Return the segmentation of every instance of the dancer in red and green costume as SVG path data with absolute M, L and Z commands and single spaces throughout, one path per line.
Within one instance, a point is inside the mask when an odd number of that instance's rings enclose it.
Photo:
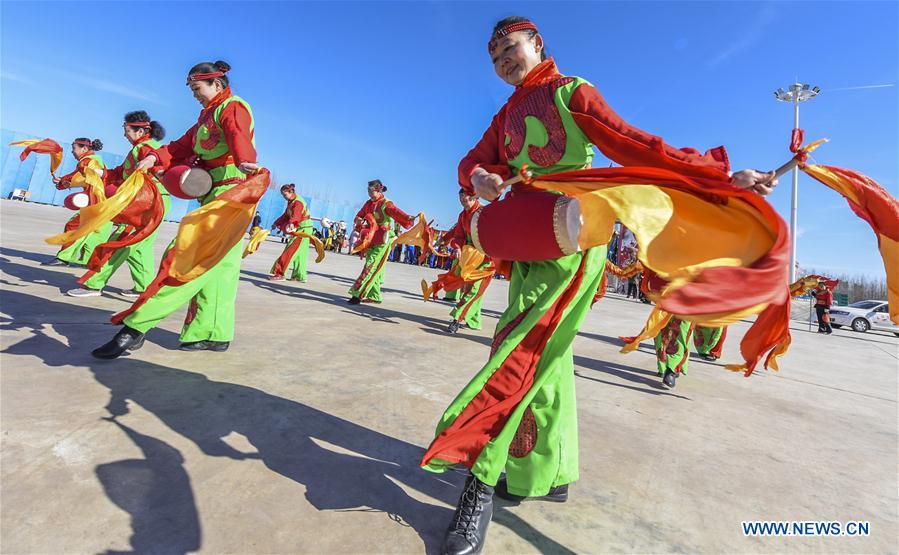
M 281 255 L 273 265 L 271 280 L 276 281 L 285 280 L 285 274 L 290 273 L 289 279 L 303 282 L 307 282 L 307 262 L 310 240 L 306 237 L 293 236 L 286 245 Z M 295 185 L 291 183 L 281 186 L 280 191 L 287 203 L 284 213 L 273 222 L 272 229 L 279 228 L 285 235 L 295 231 L 309 234 L 313 234 L 313 225 L 304 199 L 295 193 Z
M 551 260 L 511 264 L 509 306 L 498 322 L 489 360 L 446 410 L 437 427 L 437 435 L 423 457 L 422 466 L 438 473 L 458 463 L 471 469 L 444 542 L 443 553 L 468 554 L 481 552 L 492 512 L 492 493 L 516 500 L 533 497 L 556 501 L 567 500 L 568 484 L 578 479 L 578 456 L 572 342 L 599 285 L 605 261 L 605 246 Z M 595 144 L 608 158 L 622 165 L 652 166 L 675 170 L 684 175 L 728 180 L 729 163 L 723 147 L 702 154 L 695 150 L 672 148 L 659 138 L 632 127 L 610 109 L 593 85 L 580 78 L 561 75 L 544 51 L 543 40 L 533 23 L 517 16 L 497 23 L 488 47 L 497 75 L 516 90 L 493 119 L 487 131 L 459 165 L 461 187 L 491 202 L 502 194 L 505 180 L 518 172 L 525 163 L 536 175 L 589 167 Z M 732 184 L 762 192 L 770 191 L 773 175 L 746 169 L 733 175 Z M 514 184 L 511 194 L 526 195 L 532 192 L 526 184 Z
M 655 336 L 654 343 L 657 359 L 658 375 L 663 378 L 663 383 L 670 388 L 675 387 L 677 377 L 687 373 L 689 358 L 691 338 L 694 330 L 693 324 L 673 316 L 664 328 Z
M 721 357 L 727 333 L 727 327 L 709 327 L 697 325 L 694 328 L 693 338 L 695 347 L 699 356 L 705 360 L 710 361 L 716 361 Z
M 100 173 L 106 167 L 101 157 L 97 152 L 103 148 L 103 143 L 98 139 L 76 138 L 71 145 L 71 152 L 78 161 L 75 169 L 70 173 L 60 177 L 54 177 L 53 181 L 59 191 L 71 188 L 71 182 L 76 174 L 88 171 L 96 171 Z M 42 264 L 48 266 L 86 265 L 97 245 L 108 239 L 112 230 L 111 223 L 69 244 L 63 245 L 55 258 Z M 84 192 L 89 196 L 89 205 L 105 200 L 105 193 L 100 190 L 91 190 L 86 188 Z M 75 214 L 66 224 L 64 228 L 66 232 L 77 229 L 80 221 L 80 214 Z
M 477 281 L 465 284 L 461 287 L 453 290 L 455 297 L 451 297 L 448 291 L 444 298 L 455 298 L 457 304 L 451 311 L 450 315 L 452 319 L 447 329 L 449 333 L 456 334 L 462 325 L 474 330 L 482 329 L 481 314 L 481 305 L 484 293 L 491 280 L 491 276 Z M 466 189 L 459 189 L 459 201 L 463 208 L 458 217 L 456 224 L 446 233 L 445 240 L 448 246 L 454 249 L 455 261 L 449 272 L 459 276 L 460 271 L 459 256 L 464 245 L 472 246 L 471 229 L 471 221 L 473 216 L 481 207 L 477 196 L 469 193 Z M 492 261 L 487 256 L 478 269 L 483 269 L 492 265 Z
M 350 296 L 348 304 L 354 305 L 363 302 L 381 303 L 381 285 L 388 255 L 395 238 L 393 230 L 395 221 L 408 230 L 414 223 L 414 218 L 402 211 L 383 195 L 387 189 L 380 180 L 371 180 L 367 187 L 369 198 L 355 216 L 356 227 L 367 221 L 369 225 L 366 241 L 368 245 L 365 251 L 365 263 L 361 273 L 348 292 Z
M 203 106 L 197 122 L 180 138 L 158 149 L 138 163 L 137 169 L 149 169 L 161 163 L 165 168 L 198 161 L 199 166 L 209 172 L 213 180 L 211 192 L 198 199 L 203 206 L 246 179 L 246 175 L 257 171 L 253 118 L 249 103 L 232 93 L 226 73 L 231 68 L 224 61 L 199 63 L 190 70 L 187 82 L 194 96 Z M 243 244 L 237 242 L 217 264 L 198 277 L 179 286 L 164 285 L 147 298 L 146 291 L 135 303 L 137 307 L 122 320 L 124 327 L 111 341 L 92 351 L 96 358 L 116 358 L 126 351 L 137 349 L 143 344 L 144 334 L 181 306 L 191 303 L 180 337 L 182 350 L 193 351 L 205 350 L 226 351 L 234 335 L 235 305 Z
M 117 249 L 98 272 L 89 272 L 82 279 L 83 287 L 67 291 L 67 295 L 75 297 L 99 296 L 112 276 L 122 264 L 127 262 L 133 282 L 133 288 L 120 292 L 125 297 L 136 298 L 144 291 L 156 274 L 153 249 L 157 234 L 155 230 L 149 236 L 137 243 Z M 161 146 L 160 140 L 164 138 L 166 132 L 159 122 L 151 119 L 146 111 L 136 111 L 125 114 L 123 126 L 125 137 L 133 146 L 121 165 L 104 173 L 103 179 L 108 190 L 117 189 L 134 171 L 138 163 Z M 163 168 L 160 164 L 147 173 L 161 195 L 164 207 L 164 213 L 168 213 L 170 206 L 170 195 L 155 176 L 155 172 Z M 124 232 L 124 224 L 119 224 L 109 239 L 115 239 Z

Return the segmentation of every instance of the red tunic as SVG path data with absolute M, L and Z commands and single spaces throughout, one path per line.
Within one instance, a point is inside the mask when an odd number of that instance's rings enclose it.
M 822 292 L 816 291 L 812 291 L 810 295 L 816 299 L 816 305 L 821 305 L 827 307 L 832 306 L 833 302 L 833 294 L 831 290 L 826 290 Z
M 372 240 L 371 244 L 376 245 L 383 244 L 387 235 L 392 228 L 392 224 L 390 221 L 382 222 L 380 216 L 382 211 L 395 220 L 403 227 L 407 229 L 412 227 L 415 219 L 395 206 L 393 202 L 382 196 L 374 201 L 370 200 L 366 201 L 355 217 L 355 221 L 365 220 L 367 215 L 371 215 L 378 224 L 378 228 Z
M 702 154 L 691 148 L 679 149 L 665 144 L 661 138 L 642 131 L 628 124 L 609 107 L 595 87 L 585 83 L 578 86 L 572 95 L 568 107 L 576 123 L 586 136 L 606 157 L 623 166 L 646 166 L 669 169 L 688 176 L 728 180 L 729 162 L 724 147 L 718 147 Z M 492 120 L 490 126 L 477 144 L 460 162 L 458 171 L 459 182 L 466 191 L 472 193 L 471 175 L 478 167 L 507 179 L 511 176 L 506 150 L 507 130 L 514 126 L 520 127 L 521 122 L 511 122 L 508 114 L 541 85 L 564 78 L 557 70 L 552 59 L 548 59 L 533 69 Z
M 117 188 L 124 182 L 124 162 L 130 159 L 131 168 L 134 168 L 139 161 L 155 152 L 151 145 L 141 144 L 137 152 L 136 157 L 132 155 L 133 149 L 129 153 L 125 160 L 122 164 L 113 169 L 105 171 L 103 176 L 104 184 L 110 186 Z M 163 164 L 159 162 L 148 172 L 152 175 L 163 169 Z M 150 136 L 146 135 L 131 146 L 132 147 L 151 140 Z
M 220 122 L 229 150 L 229 155 L 233 157 L 235 165 L 256 162 L 256 150 L 252 143 L 253 134 L 251 130 L 252 118 L 245 106 L 239 102 L 231 102 L 223 110 L 220 116 Z M 196 141 L 196 134 L 199 124 L 225 100 L 232 95 L 230 86 L 213 98 L 209 105 L 201 111 L 197 122 L 181 137 L 160 148 L 153 152 L 165 170 L 172 165 L 189 164 L 196 155 L 194 148 Z
M 447 245 L 455 249 L 459 249 L 469 242 L 469 238 L 471 235 L 471 221 L 474 215 L 482 206 L 476 201 L 471 210 L 462 210 L 459 215 L 456 224 L 445 233 L 444 238 Z
M 296 228 L 299 228 L 301 222 L 311 219 L 305 204 L 295 199 L 288 203 L 283 214 L 274 221 L 273 226 L 279 228 L 282 232 L 286 232 L 286 228 L 291 225 Z

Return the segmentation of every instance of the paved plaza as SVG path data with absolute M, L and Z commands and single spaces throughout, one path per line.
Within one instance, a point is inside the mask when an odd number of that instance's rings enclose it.
M 132 286 L 123 266 L 104 296 L 77 300 L 63 295 L 83 270 L 39 266 L 57 250 L 42 239 L 61 230 L 71 211 L 57 207 L 0 200 L 2 351 L 0 378 L 2 465 L 0 549 L 3 553 L 437 553 L 465 476 L 459 471 L 436 476 L 417 467 L 442 411 L 487 358 L 492 329 L 503 307 L 508 284 L 494 280 L 485 295 L 485 330 L 445 334 L 450 304 L 421 301 L 419 281 L 436 277 L 437 270 L 390 263 L 386 268 L 383 305 L 346 305 L 346 291 L 362 266 L 359 258 L 330 253 L 322 264 L 311 263 L 308 284 L 267 281 L 268 271 L 283 245 L 271 240 L 244 261 L 238 296 L 236 337 L 227 353 L 177 351 L 182 309 L 150 332 L 145 347 L 116 361 L 96 361 L 88 353 L 116 333 L 108 318 L 129 305 L 117 291 Z M 593 307 L 574 344 L 580 443 L 580 475 L 566 504 L 499 502 L 484 553 L 644 553 L 897 552 L 897 337 L 887 333 L 838 330 L 831 336 L 818 335 L 805 323 L 793 321 L 793 344 L 778 373 L 760 370 L 749 379 L 724 370 L 724 362 L 739 362 L 739 343 L 749 323 L 731 327 L 722 360 L 711 364 L 695 357 L 673 391 L 662 388 L 650 343 L 624 356 L 618 336 L 636 334 L 649 312 L 649 306 L 611 294 Z M 870 521 L 868 537 L 744 537 L 740 522 L 755 520 Z M 177 225 L 164 223 L 156 246 L 158 258 Z

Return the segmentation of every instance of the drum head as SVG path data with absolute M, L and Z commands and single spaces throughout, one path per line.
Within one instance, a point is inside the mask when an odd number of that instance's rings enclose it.
M 583 222 L 580 209 L 579 201 L 575 198 L 562 196 L 556 202 L 554 213 L 554 228 L 557 242 L 561 251 L 567 255 L 573 254 L 581 250 L 578 242 L 578 238 Z
M 77 208 L 83 208 L 88 206 L 90 201 L 89 195 L 83 192 L 79 192 L 72 195 L 72 204 Z
M 208 194 L 212 187 L 212 179 L 210 174 L 205 170 L 198 168 L 190 168 L 182 174 L 180 182 L 181 190 L 187 195 L 194 198 L 198 198 Z

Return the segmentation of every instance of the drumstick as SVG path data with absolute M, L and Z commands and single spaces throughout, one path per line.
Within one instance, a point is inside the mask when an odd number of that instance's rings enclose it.
M 501 187 L 503 191 L 515 184 L 525 180 L 529 180 L 533 176 L 532 172 L 525 170 L 513 177 L 502 182 Z

